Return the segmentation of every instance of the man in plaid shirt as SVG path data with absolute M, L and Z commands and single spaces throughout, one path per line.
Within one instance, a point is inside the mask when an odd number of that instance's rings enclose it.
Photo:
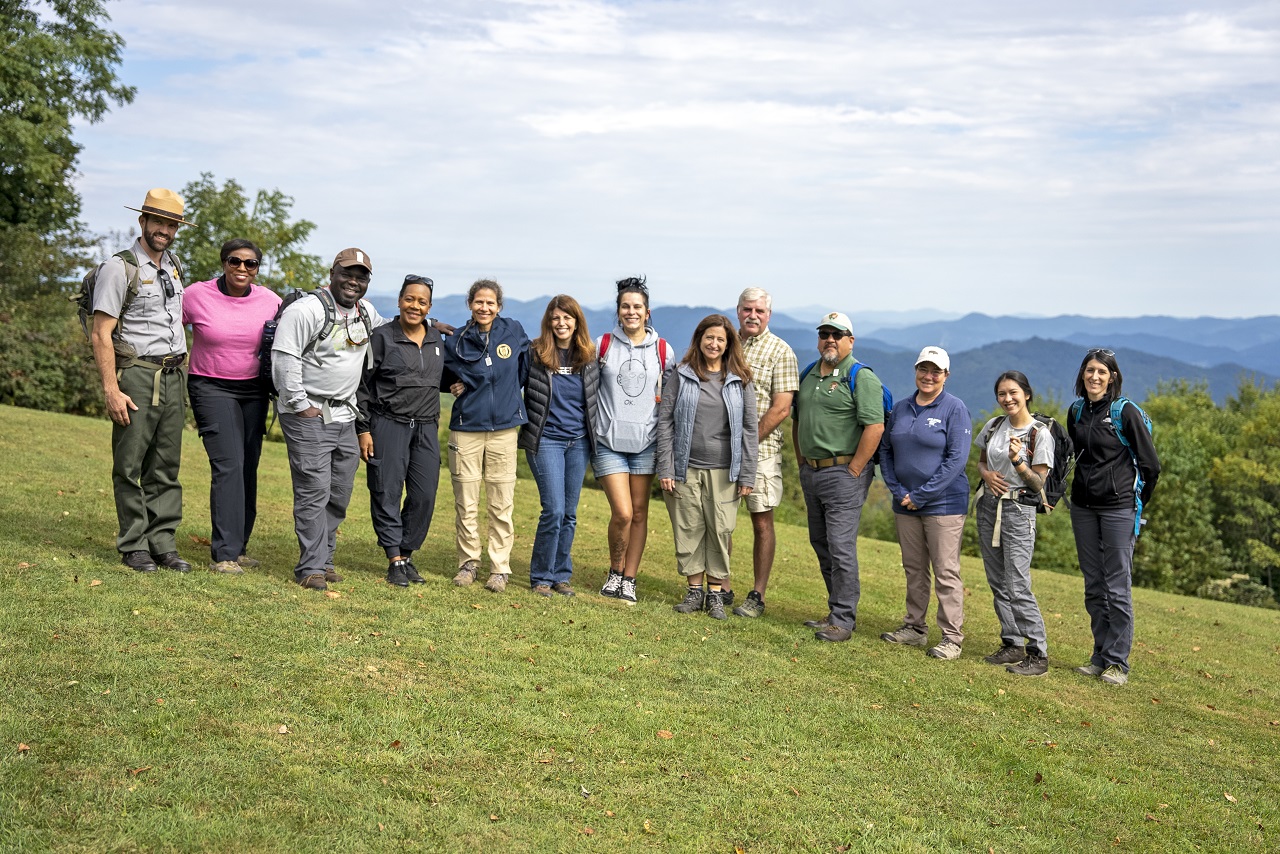
M 753 373 L 758 418 L 759 458 L 755 490 L 745 499 L 752 518 L 754 588 L 740 605 L 732 610 L 735 615 L 752 618 L 760 616 L 764 611 L 764 596 L 774 559 L 776 546 L 774 511 L 781 501 L 783 487 L 781 461 L 783 442 L 781 426 L 790 410 L 794 393 L 798 387 L 798 368 L 796 354 L 783 340 L 769 331 L 768 325 L 771 315 L 771 295 L 760 287 L 748 287 L 739 297 L 737 308 L 743 350 Z

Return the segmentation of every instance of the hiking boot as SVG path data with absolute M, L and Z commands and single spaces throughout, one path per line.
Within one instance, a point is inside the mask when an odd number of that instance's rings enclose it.
M 636 579 L 623 577 L 620 590 L 617 598 L 628 604 L 637 604 Z
M 880 634 L 880 639 L 891 643 L 917 647 L 927 646 L 929 633 L 916 627 L 904 625 L 898 629 Z
M 819 619 L 817 619 L 804 621 L 803 625 L 808 628 L 820 630 L 828 628 L 830 625 L 830 614 Z
M 247 569 L 252 569 L 257 568 L 261 565 L 259 561 L 243 554 L 234 561 L 241 567 Z
M 495 573 L 491 573 L 484 586 L 486 590 L 495 593 L 501 593 L 505 591 L 508 578 L 507 574 Z
M 733 590 L 721 590 L 722 604 L 727 608 L 731 606 L 735 598 Z M 704 611 L 708 608 L 708 604 L 704 602 Z
M 1120 686 L 1126 684 L 1128 680 L 1128 675 L 1119 665 L 1110 665 L 1102 671 L 1099 677 L 1100 681 L 1112 685 Z
M 927 655 L 934 658 L 944 660 L 953 660 L 960 657 L 962 650 L 961 646 L 948 639 L 944 638 L 939 644 L 927 650 Z
M 314 574 L 302 577 L 298 582 L 302 588 L 322 591 L 327 589 L 327 585 L 325 579 L 322 575 Z
M 611 598 L 618 598 L 621 588 L 623 576 L 620 572 L 610 569 L 606 580 L 600 591 L 600 595 Z
M 708 616 L 717 620 L 723 620 L 727 619 L 727 615 L 725 611 L 725 591 L 714 591 L 708 593 L 705 598 Z
M 853 630 L 835 625 L 830 625 L 823 630 L 815 632 L 814 637 L 818 640 L 828 642 L 844 642 L 850 640 Z
M 551 586 L 546 584 L 536 584 L 531 589 L 534 594 L 546 598 L 550 598 L 554 595 Z
M 324 580 L 329 583 L 338 583 L 344 580 L 344 577 L 338 573 L 333 567 L 327 567 L 324 572 Z
M 1023 661 L 1028 656 L 1025 647 L 1005 644 L 999 650 L 983 658 L 986 663 L 994 665 L 1007 665 L 1016 664 Z
M 1097 677 L 1101 675 L 1104 669 L 1102 666 L 1091 663 L 1074 668 L 1074 672 L 1091 677 Z
M 567 597 L 571 597 L 576 595 L 576 591 L 574 590 L 569 582 L 558 582 L 550 586 L 551 590 L 557 594 Z
M 210 570 L 216 573 L 239 575 L 243 574 L 244 570 L 241 564 L 236 561 L 218 561 L 210 565 Z
M 189 573 L 192 568 L 189 562 L 182 559 L 177 551 L 172 551 L 156 555 L 150 555 L 157 565 L 180 573 Z
M 700 611 L 703 609 L 707 597 L 705 593 L 705 589 L 701 586 L 689 586 L 682 600 L 673 606 L 674 610 L 679 613 L 688 614 Z
M 1007 665 L 1005 669 L 1010 673 L 1021 676 L 1044 676 L 1048 670 L 1047 657 L 1033 654 L 1028 654 L 1024 659 L 1017 663 Z
M 419 573 L 416 567 L 411 560 L 406 558 L 404 570 L 407 579 L 410 583 L 417 584 L 423 584 L 427 582 Z
M 746 598 L 742 604 L 733 609 L 732 613 L 740 617 L 753 618 L 761 616 L 764 612 L 765 608 L 761 595 L 757 592 L 753 590 L 748 593 Z
M 406 561 L 402 560 L 396 560 L 391 562 L 387 570 L 386 579 L 387 583 L 402 588 L 408 588 L 409 582 L 405 570 Z
M 476 579 L 478 575 L 479 564 L 478 561 L 468 560 L 461 565 L 458 570 L 453 579 L 453 583 L 457 586 L 465 587 L 471 585 Z
M 156 563 L 148 552 L 144 550 L 137 550 L 126 552 L 121 555 L 123 564 L 139 572 L 155 572 L 158 568 Z

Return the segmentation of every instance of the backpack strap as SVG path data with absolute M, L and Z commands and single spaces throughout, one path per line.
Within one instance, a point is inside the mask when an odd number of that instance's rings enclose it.
M 331 330 L 336 320 L 336 304 L 332 295 L 327 288 L 315 288 L 311 293 L 319 299 L 324 309 L 325 316 L 323 325 L 320 329 L 308 342 L 302 350 L 302 357 L 308 355 Z
M 598 352 L 598 361 L 603 365 L 605 361 L 606 354 L 611 344 L 612 338 L 612 334 L 607 332 L 602 335 L 600 346 Z
M 1071 405 L 1069 412 L 1071 421 L 1073 423 L 1077 423 L 1081 420 L 1084 403 L 1084 398 L 1077 398 Z
M 659 337 L 657 343 L 657 350 L 659 358 L 659 370 L 657 384 L 657 392 L 655 397 L 655 401 L 660 403 L 662 399 L 663 383 L 663 376 L 665 369 L 665 365 L 669 352 L 669 346 L 665 339 Z

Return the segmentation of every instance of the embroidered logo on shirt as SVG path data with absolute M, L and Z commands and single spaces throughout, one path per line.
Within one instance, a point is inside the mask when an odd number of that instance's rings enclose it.
M 510 357 L 512 352 L 511 347 L 507 344 L 504 343 L 497 346 L 496 353 L 500 359 L 506 359 Z
M 927 419 L 927 424 L 930 428 L 938 426 L 943 423 L 943 420 L 938 418 L 931 418 L 933 417 Z

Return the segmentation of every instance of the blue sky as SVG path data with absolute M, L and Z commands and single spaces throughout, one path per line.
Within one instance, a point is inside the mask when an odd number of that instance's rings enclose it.
M 626 2 L 508 0 L 355 3 L 132 0 L 107 6 L 126 43 L 122 77 L 139 88 L 135 102 L 78 131 L 84 218 L 94 231 L 125 228 L 149 186 L 179 188 L 206 171 L 254 190 L 278 188 L 295 198 L 295 214 L 318 223 L 310 249 L 327 259 L 347 245 L 362 246 L 375 261 L 374 291 L 391 291 L 408 271 L 431 275 L 440 293 L 462 292 L 477 276 L 494 276 L 520 298 L 567 291 L 592 304 L 611 299 L 613 279 L 645 272 L 656 303 L 729 305 L 747 284 L 768 288 L 779 308 L 829 304 L 850 312 L 908 310 L 1037 314 L 1250 316 L 1280 312 L 1280 9 L 1276 2 L 813 2 Z

